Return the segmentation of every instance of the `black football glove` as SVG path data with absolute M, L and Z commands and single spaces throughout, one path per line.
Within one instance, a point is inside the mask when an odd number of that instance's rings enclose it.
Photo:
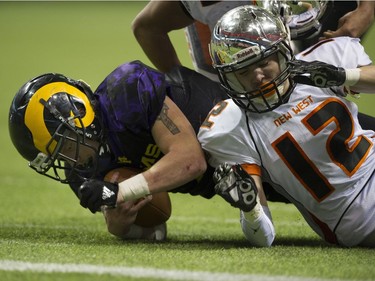
M 118 185 L 111 183 L 93 179 L 89 179 L 91 180 L 87 180 L 80 186 L 79 191 L 80 204 L 85 208 L 87 208 L 93 213 L 100 211 L 102 205 L 110 207 L 115 207 L 116 205 L 118 190 Z
M 323 62 L 317 61 L 308 62 L 300 60 L 293 60 L 287 63 L 290 67 L 290 71 L 291 77 L 294 82 L 313 86 L 321 88 L 327 88 L 336 86 L 340 86 L 344 84 L 346 80 L 346 73 L 344 68 L 334 66 Z
M 215 192 L 222 197 L 229 203 L 234 207 L 238 208 L 243 211 L 248 212 L 252 210 L 257 203 L 256 199 L 258 192 L 256 185 L 253 179 L 239 164 L 233 165 L 227 164 L 229 163 L 224 163 L 217 167 L 214 173 L 213 178 L 215 185 Z

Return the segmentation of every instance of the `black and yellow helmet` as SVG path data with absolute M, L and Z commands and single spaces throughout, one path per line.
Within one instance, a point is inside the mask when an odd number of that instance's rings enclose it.
M 69 165 L 61 152 L 64 142 L 68 139 L 82 145 L 90 146 L 88 140 L 101 143 L 102 135 L 102 126 L 100 120 L 95 112 L 96 102 L 94 95 L 89 86 L 82 81 L 77 81 L 60 74 L 48 73 L 30 80 L 19 89 L 12 102 L 9 114 L 9 131 L 12 142 L 20 154 L 29 161 L 30 166 L 38 172 L 63 182 L 69 182 L 67 170 L 72 171 L 76 169 L 86 170 L 90 167 L 79 167 L 75 165 L 79 152 L 79 145 L 77 145 L 77 151 L 73 157 L 69 156 Z M 52 167 L 53 173 L 48 172 Z

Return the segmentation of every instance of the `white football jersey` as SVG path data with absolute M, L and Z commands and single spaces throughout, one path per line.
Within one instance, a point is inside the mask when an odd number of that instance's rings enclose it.
M 200 22 L 208 25 L 211 30 L 212 30 L 214 26 L 221 17 L 223 15 L 228 11 L 238 6 L 247 5 L 251 4 L 251 1 L 181 1 L 185 8 L 189 13 L 191 17 Z
M 288 102 L 269 112 L 259 114 L 243 111 L 230 99 L 222 102 L 215 106 L 200 129 L 198 136 L 203 148 L 209 154 L 208 163 L 215 167 L 224 162 L 257 164 L 262 168 L 264 177 L 296 205 L 312 228 L 321 236 L 332 243 L 333 234 L 340 244 L 349 246 L 358 244 L 365 236 L 375 230 L 375 188 L 374 184 L 375 158 L 375 132 L 361 129 L 357 118 L 358 110 L 356 104 L 336 95 L 334 91 L 298 84 L 293 90 Z M 296 57 L 308 61 L 319 60 L 347 68 L 355 68 L 359 65 L 367 65 L 372 63 L 357 39 L 343 37 L 320 42 Z

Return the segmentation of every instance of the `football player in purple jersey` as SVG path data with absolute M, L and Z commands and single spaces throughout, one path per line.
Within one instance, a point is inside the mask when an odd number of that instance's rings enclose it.
M 38 173 L 69 184 L 79 198 L 82 206 L 90 209 L 93 213 L 102 210 L 110 233 L 123 238 L 145 238 L 159 240 L 165 239 L 165 225 L 150 229 L 142 228 L 133 224 L 138 210 L 148 201 L 138 199 L 162 191 L 182 192 L 210 198 L 215 194 L 212 183 L 212 169 L 207 169 L 205 158 L 196 135 L 209 110 L 219 101 L 228 97 L 220 85 L 193 71 L 183 67 L 178 67 L 165 75 L 145 65 L 138 60 L 121 65 L 108 75 L 94 92 L 82 80 L 74 80 L 57 73 L 48 73 L 32 79 L 23 85 L 14 98 L 10 108 L 9 119 L 9 129 L 11 138 L 18 151 Z M 118 184 L 113 184 L 103 181 L 106 172 L 119 167 L 131 167 L 145 171 Z M 103 197 L 104 191 L 112 196 Z M 103 205 L 113 207 L 102 209 Z

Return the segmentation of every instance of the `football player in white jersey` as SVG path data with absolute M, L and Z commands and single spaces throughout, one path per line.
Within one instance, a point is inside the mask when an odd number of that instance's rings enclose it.
M 357 246 L 375 247 L 375 131 L 362 129 L 357 118 L 358 110 L 356 104 L 344 98 L 348 91 L 356 96 L 358 92 L 375 93 L 375 68 L 358 39 L 342 37 L 322 41 L 294 57 L 289 43 L 287 30 L 280 19 L 263 9 L 250 5 L 233 9 L 224 15 L 215 26 L 210 45 L 211 56 L 221 81 L 231 98 L 216 105 L 207 117 L 197 136 L 208 156 L 208 163 L 215 168 L 216 192 L 235 207 L 241 209 L 241 225 L 246 238 L 255 246 L 271 246 L 275 237 L 275 231 L 262 188 L 262 181 L 267 180 L 295 205 L 315 232 L 328 242 L 348 247 Z
M 268 9 L 275 8 L 273 13 L 280 13 L 288 9 L 278 4 L 285 1 L 274 1 L 270 0 L 254 1 L 160 1 L 151 0 L 133 21 L 132 28 L 135 36 L 145 53 L 156 68 L 163 72 L 167 72 L 177 65 L 181 64 L 175 49 L 168 35 L 170 31 L 184 28 L 188 42 L 189 50 L 195 70 L 213 80 L 218 81 L 217 74 L 213 67 L 208 48 L 211 36 L 211 31 L 219 18 L 227 11 L 238 6 L 251 3 L 268 6 Z M 353 1 L 326 1 L 326 8 L 321 10 L 321 15 L 316 15 L 317 19 L 322 19 L 322 26 L 315 20 L 298 28 L 292 26 L 291 30 L 292 38 L 299 41 L 293 40 L 293 47 L 301 49 L 317 41 L 319 36 L 333 37 L 338 36 L 361 36 L 373 22 L 375 1 Z M 359 112 L 360 123 L 363 127 L 375 130 L 375 118 Z M 289 11 L 297 6 L 297 1 L 288 1 Z M 318 6 L 321 1 L 308 1 L 314 3 L 314 7 Z M 335 30 L 322 33 L 328 29 Z M 292 20 L 290 25 L 296 25 Z M 320 32 L 315 32 L 317 27 Z
M 132 28 L 135 36 L 144 51 L 154 65 L 163 72 L 167 72 L 176 65 L 182 65 L 168 35 L 169 31 L 185 28 L 190 53 L 195 70 L 218 82 L 216 73 L 213 68 L 211 60 L 209 56 L 208 47 L 211 35 L 211 30 L 221 16 L 232 8 L 251 3 L 248 1 L 165 1 L 151 0 L 137 16 L 132 23 Z
M 306 2 L 292 1 L 266 0 L 257 1 L 253 0 L 233 1 L 167 1 L 151 0 L 136 17 L 132 24 L 134 34 L 140 45 L 155 67 L 164 72 L 168 72 L 173 66 L 181 64 L 174 47 L 168 35 L 169 31 L 185 28 L 190 53 L 195 70 L 214 80 L 218 80 L 209 56 L 208 47 L 212 28 L 223 14 L 233 8 L 241 5 L 254 4 L 266 7 L 275 13 L 284 15 L 286 20 L 290 20 L 291 30 L 291 36 L 293 40 L 299 40 L 297 48 L 304 48 L 310 46 L 317 41 L 319 37 L 329 37 L 346 36 L 361 37 L 371 25 L 374 19 L 375 1 L 310 1 Z M 296 15 L 289 18 L 289 14 Z M 302 13 L 297 17 L 296 13 Z

